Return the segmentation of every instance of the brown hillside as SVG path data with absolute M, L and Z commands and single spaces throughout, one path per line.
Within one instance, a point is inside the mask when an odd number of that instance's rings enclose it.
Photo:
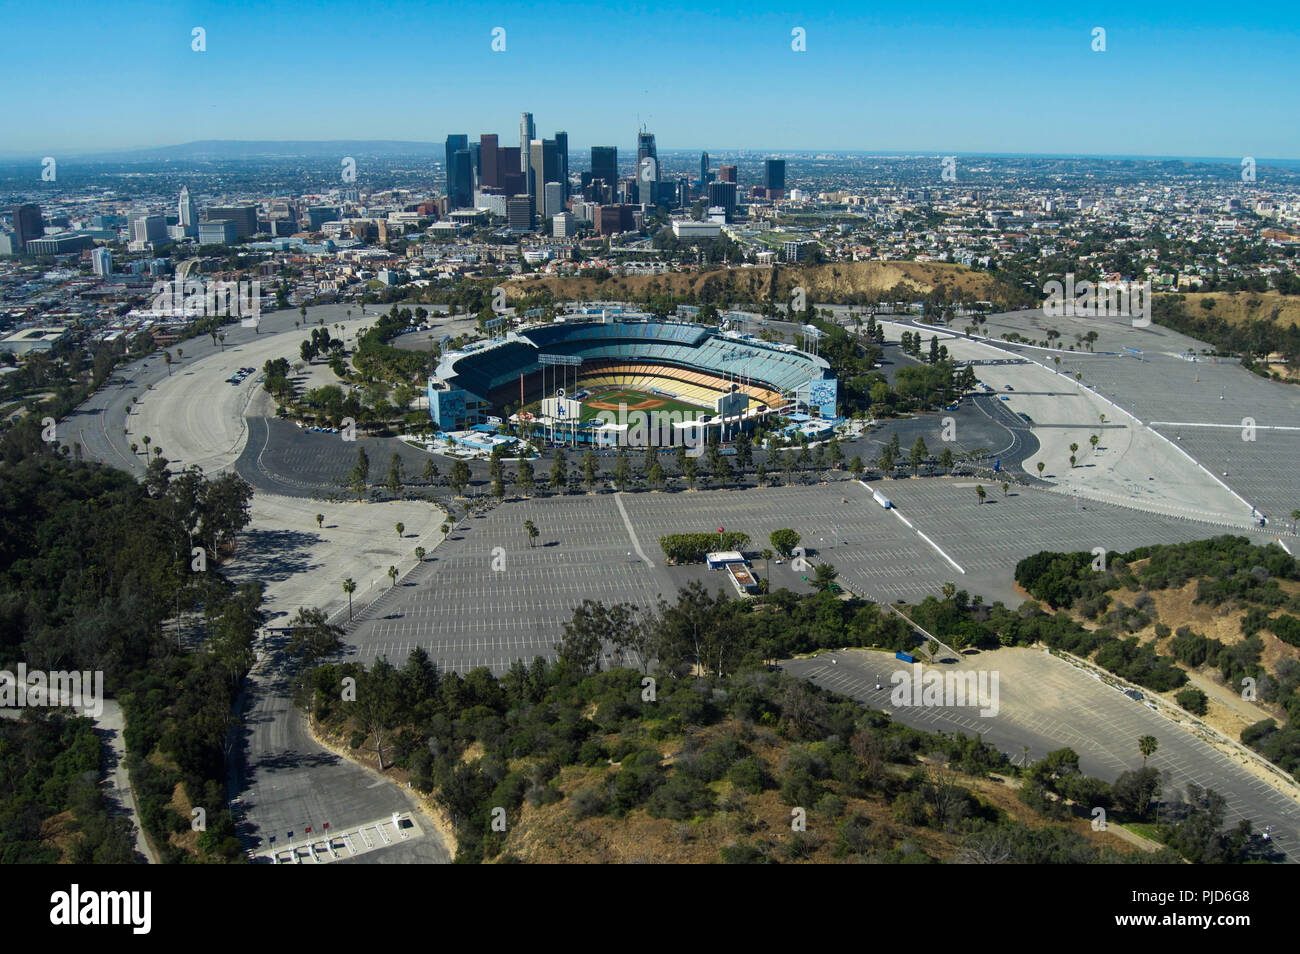
M 642 299 L 648 294 L 668 294 L 706 299 L 728 288 L 736 299 L 759 301 L 774 295 L 784 300 L 795 286 L 803 286 L 812 302 L 841 302 L 854 294 L 873 295 L 903 283 L 918 294 L 926 294 L 942 284 L 954 292 L 963 292 L 979 300 L 989 300 L 996 284 L 988 273 L 950 264 L 902 262 L 844 262 L 795 268 L 785 266 L 745 268 L 725 268 L 657 276 L 639 275 L 611 278 L 602 282 L 589 278 L 531 278 L 505 284 L 508 301 L 547 290 L 560 300 L 609 299 Z

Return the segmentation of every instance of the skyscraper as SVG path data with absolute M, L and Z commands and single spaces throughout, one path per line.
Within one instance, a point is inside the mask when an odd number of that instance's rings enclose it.
M 764 185 L 769 199 L 784 198 L 786 165 L 784 159 L 766 159 L 764 165 Z
M 722 165 L 718 171 L 718 181 L 724 182 L 737 183 L 737 167 L 734 165 Z
M 111 254 L 106 248 L 100 247 L 92 251 L 91 258 L 95 274 L 100 277 L 108 277 L 112 272 L 112 259 Z
M 199 217 L 197 205 L 192 198 L 186 186 L 182 186 L 179 197 L 178 206 L 178 224 L 182 227 L 184 234 L 189 237 L 197 237 Z
M 638 135 L 637 163 L 635 173 L 639 201 L 644 204 L 654 204 L 659 201 L 659 185 L 661 178 L 657 157 L 657 152 L 654 134 L 643 130 Z M 647 167 L 647 160 L 651 161 Z
M 612 187 L 616 185 L 618 177 L 617 166 L 617 146 L 592 146 L 591 151 L 591 170 L 593 179 L 603 179 L 607 185 Z
M 471 186 L 469 169 L 466 167 L 464 178 L 459 178 L 456 156 L 457 152 L 465 150 L 468 158 L 468 136 L 464 134 L 447 135 L 445 146 L 445 159 L 446 191 L 449 209 L 464 208 L 471 203 Z
M 726 221 L 731 222 L 735 213 L 737 189 L 734 182 L 716 181 L 708 185 L 708 207 L 722 207 L 725 211 Z
M 532 114 L 524 111 L 521 115 L 520 132 L 520 148 L 521 166 L 520 171 L 524 175 L 526 191 L 529 196 L 536 198 L 536 188 L 530 170 L 530 146 L 536 134 L 535 126 Z
M 636 176 L 639 185 L 645 181 L 641 172 L 643 159 L 650 158 L 654 159 L 653 172 L 650 181 L 659 182 L 659 176 L 655 138 L 654 134 L 642 130 L 637 136 L 637 167 Z
M 498 151 L 498 168 L 499 186 L 507 196 L 526 194 L 526 176 L 523 171 L 521 161 L 521 154 L 518 147 L 500 147 Z
M 563 189 L 561 183 L 552 181 L 545 184 L 543 190 L 545 214 L 550 219 L 566 209 L 563 196 Z
M 14 244 L 18 254 L 26 254 L 26 242 L 42 237 L 45 231 L 42 213 L 39 205 L 31 202 L 17 206 L 14 210 L 12 216 L 15 235 Z
M 165 215 L 140 215 L 133 220 L 131 226 L 131 245 L 136 246 L 136 250 L 141 250 L 148 246 L 165 244 L 167 240 Z M 236 222 L 236 228 L 240 223 L 232 218 L 224 218 L 220 220 Z
M 700 160 L 700 182 L 703 188 L 709 180 L 709 156 L 707 152 L 702 152 Z
M 500 188 L 498 155 L 499 147 L 498 136 L 494 134 L 482 134 L 480 138 L 480 187 Z
M 449 191 L 449 211 L 471 207 L 473 203 L 472 194 L 473 164 L 472 151 L 468 148 L 463 148 L 455 151 L 452 159 L 455 187 L 454 191 Z
M 558 160 L 555 140 L 545 139 L 535 139 L 530 143 L 529 166 L 529 184 L 535 190 L 531 194 L 536 212 L 544 218 L 561 210 L 548 208 L 545 192 L 546 183 L 558 182 Z
M 555 136 L 556 150 L 558 169 L 558 180 L 563 188 L 563 198 L 567 200 L 569 192 L 568 134 L 564 131 L 556 131 Z
M 231 207 L 212 207 L 207 210 L 207 220 L 211 222 L 222 220 L 234 221 L 236 228 L 236 238 L 246 238 L 256 235 L 258 231 L 257 222 L 257 206 L 233 206 Z

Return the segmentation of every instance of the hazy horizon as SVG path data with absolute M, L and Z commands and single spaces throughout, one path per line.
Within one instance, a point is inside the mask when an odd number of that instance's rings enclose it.
M 1300 11 L 1293 5 L 1263 2 L 1236 18 L 1221 8 L 1159 2 L 1139 11 L 1108 1 L 1083 11 L 1054 11 L 1012 0 L 991 13 L 974 5 L 940 2 L 918 9 L 865 11 L 857 4 L 834 2 L 791 10 L 763 0 L 747 5 L 743 20 L 677 0 L 626 10 L 589 2 L 557 9 L 506 1 L 486 12 L 472 8 L 434 9 L 405 0 L 374 8 L 336 1 L 159 8 L 131 0 L 98 9 L 54 0 L 42 6 L 6 9 L 8 85 L 0 112 L 7 156 L 86 155 L 208 140 L 318 140 L 327 120 L 334 140 L 438 141 L 449 132 L 497 132 L 507 144 L 517 138 L 520 112 L 532 111 L 539 136 L 565 129 L 572 144 L 631 144 L 640 122 L 656 133 L 659 148 L 965 155 L 1189 157 L 1300 157 L 1300 128 L 1289 84 L 1279 81 L 1279 64 L 1293 61 L 1300 46 Z M 193 50 L 195 29 L 202 29 L 203 50 Z M 1105 30 L 1105 50 L 1095 49 L 1097 30 Z M 496 29 L 505 49 L 492 49 Z

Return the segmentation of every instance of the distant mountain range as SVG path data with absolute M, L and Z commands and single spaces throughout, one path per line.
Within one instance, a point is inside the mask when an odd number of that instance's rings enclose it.
M 143 161 L 187 160 L 191 161 L 302 158 L 314 159 L 347 156 L 404 156 L 441 157 L 445 155 L 443 143 L 384 140 L 279 141 L 204 140 L 175 145 L 82 154 L 80 158 L 98 160 Z

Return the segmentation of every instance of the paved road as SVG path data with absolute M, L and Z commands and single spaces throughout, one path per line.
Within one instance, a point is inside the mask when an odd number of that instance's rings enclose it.
M 415 800 L 388 779 L 322 748 L 310 736 L 304 715 L 291 704 L 288 672 L 274 661 L 249 678 L 245 693 L 243 742 L 232 762 L 232 780 L 237 780 L 235 804 L 241 833 L 247 848 L 260 853 L 302 838 L 307 826 L 319 833 L 327 823 L 331 831 L 342 832 L 392 815 L 416 810 Z M 370 860 L 379 863 L 401 860 L 416 863 L 447 863 L 451 860 L 446 845 L 425 819 L 420 819 L 427 837 L 376 851 Z
M 1292 863 L 1300 861 L 1300 805 L 1185 729 L 1063 661 L 1037 650 L 1007 649 L 962 658 L 956 665 L 939 665 L 943 671 L 998 672 L 999 702 L 996 715 L 983 715 L 973 706 L 895 706 L 891 704 L 892 672 L 911 672 L 914 668 L 881 651 L 847 650 L 781 663 L 785 671 L 890 714 L 903 723 L 919 729 L 976 735 L 1019 764 L 1037 760 L 1055 749 L 1068 746 L 1078 752 L 1082 772 L 1112 783 L 1122 772 L 1142 767 L 1135 741 L 1142 735 L 1155 735 L 1160 746 L 1148 764 L 1168 774 L 1164 800 L 1190 782 L 1215 790 L 1227 799 L 1227 825 L 1249 818 L 1258 830 L 1273 825 L 1273 844 Z

